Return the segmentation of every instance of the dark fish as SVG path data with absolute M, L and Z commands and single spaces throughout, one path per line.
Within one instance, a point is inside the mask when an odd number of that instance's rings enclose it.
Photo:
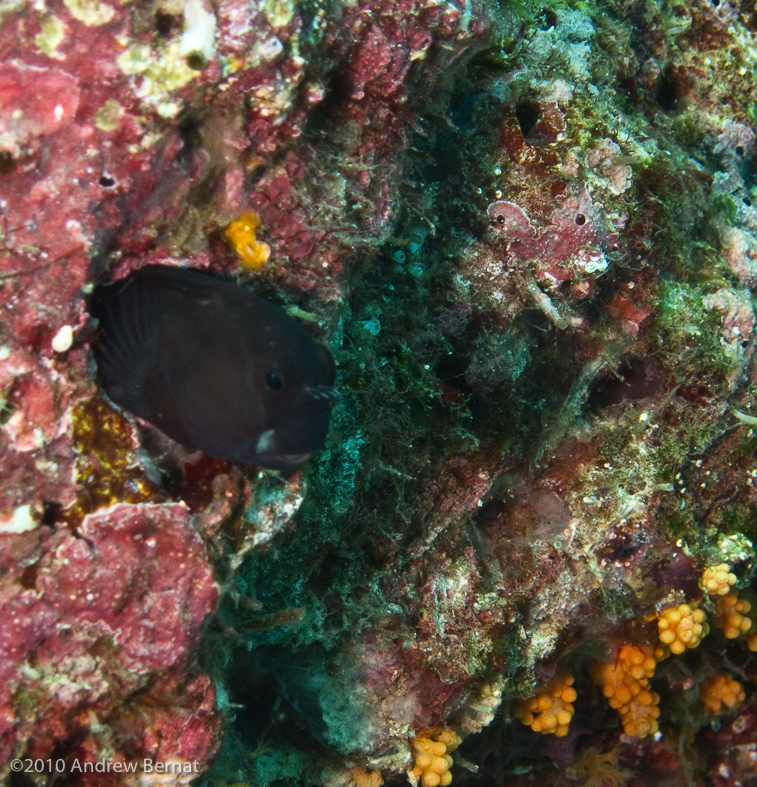
M 176 441 L 219 458 L 276 469 L 292 469 L 303 462 L 323 444 L 328 430 L 335 369 L 329 350 L 313 342 L 295 320 L 245 287 L 198 271 L 162 266 L 145 266 L 123 279 L 96 287 L 90 300 L 90 313 L 99 320 L 98 337 L 93 346 L 103 389 L 114 402 L 156 426 Z

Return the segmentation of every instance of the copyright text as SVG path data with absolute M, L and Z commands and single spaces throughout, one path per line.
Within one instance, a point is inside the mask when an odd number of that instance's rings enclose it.
M 164 762 L 147 759 L 140 761 L 127 762 L 116 760 L 81 761 L 77 759 L 69 760 L 59 759 L 13 759 L 10 764 L 12 771 L 18 772 L 44 774 L 61 773 L 149 773 L 178 775 L 183 774 L 200 774 L 200 763 L 196 761 L 172 761 Z

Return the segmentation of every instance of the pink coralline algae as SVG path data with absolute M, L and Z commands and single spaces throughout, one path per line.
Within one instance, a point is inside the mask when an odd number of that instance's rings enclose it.
M 44 526 L 23 533 L 3 534 L 2 641 L 2 760 L 24 752 L 30 756 L 45 757 L 73 736 L 88 732 L 87 712 L 96 712 L 106 727 L 119 724 L 122 692 L 134 692 L 139 705 L 150 692 L 150 683 L 165 670 L 182 670 L 197 643 L 201 621 L 214 609 L 218 591 L 200 539 L 193 530 L 187 509 L 178 505 L 159 506 L 123 504 L 85 518 L 76 535 L 63 531 L 54 533 Z M 180 690 L 199 697 L 201 705 L 185 704 L 183 724 L 190 731 L 201 719 L 206 743 L 193 757 L 204 762 L 214 749 L 215 716 L 203 707 L 209 687 L 197 694 L 188 676 Z M 158 705 L 140 724 L 164 724 L 163 711 Z M 185 746 L 180 729 L 173 740 L 177 755 Z M 35 700 L 22 714 L 26 698 Z M 130 749 L 121 749 L 121 755 L 134 755 Z M 128 744 L 139 749 L 139 740 Z
M 498 232 L 503 234 L 510 242 L 507 248 L 510 248 L 513 241 L 519 241 L 524 244 L 529 243 L 536 236 L 537 232 L 523 208 L 512 202 L 506 201 L 498 201 L 489 205 L 487 213 L 492 224 Z

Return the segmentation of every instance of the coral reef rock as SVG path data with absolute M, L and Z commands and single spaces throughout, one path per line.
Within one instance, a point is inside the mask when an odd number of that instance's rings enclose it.
M 146 785 L 375 787 L 408 783 L 471 785 L 742 785 L 757 777 L 757 458 L 756 329 L 757 245 L 757 14 L 736 0 L 502 4 L 493 0 L 265 0 L 45 1 L 0 1 L 0 649 L 0 779 L 11 784 Z M 178 444 L 107 399 L 98 383 L 88 299 L 96 286 L 147 265 L 175 266 L 235 277 L 295 318 L 336 360 L 337 376 L 326 443 L 300 469 L 285 474 L 217 459 Z

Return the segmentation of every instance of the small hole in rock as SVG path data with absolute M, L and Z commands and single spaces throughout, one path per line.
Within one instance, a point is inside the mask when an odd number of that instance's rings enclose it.
M 36 565 L 30 565 L 25 568 L 18 577 L 17 582 L 23 588 L 27 590 L 32 590 L 36 589 L 37 567 Z
M 111 176 L 104 174 L 99 179 L 99 185 L 103 187 L 109 188 L 115 186 L 115 180 Z
M 680 102 L 680 87 L 675 74 L 671 68 L 667 68 L 659 77 L 656 88 L 656 100 L 659 107 L 665 112 L 672 112 L 678 109 Z
M 16 162 L 12 155 L 8 151 L 0 150 L 0 174 L 7 174 L 16 169 Z
M 62 505 L 58 501 L 44 500 L 43 503 L 43 509 L 41 519 L 41 524 L 48 526 L 53 526 L 56 522 L 59 515 L 62 509 Z
M 542 29 L 548 29 L 557 26 L 558 20 L 557 13 L 552 9 L 546 7 L 542 9 L 542 17 L 544 21 L 545 27 Z
M 155 29 L 161 37 L 169 37 L 171 34 L 180 29 L 183 23 L 183 17 L 180 15 L 169 14 L 159 10 L 155 15 Z
M 209 63 L 202 53 L 198 52 L 187 54 L 186 60 L 187 66 L 194 71 L 203 71 Z
M 524 137 L 528 137 L 539 121 L 541 117 L 541 108 L 537 102 L 529 100 L 525 100 L 518 103 L 515 110 L 516 117 L 522 133 Z

